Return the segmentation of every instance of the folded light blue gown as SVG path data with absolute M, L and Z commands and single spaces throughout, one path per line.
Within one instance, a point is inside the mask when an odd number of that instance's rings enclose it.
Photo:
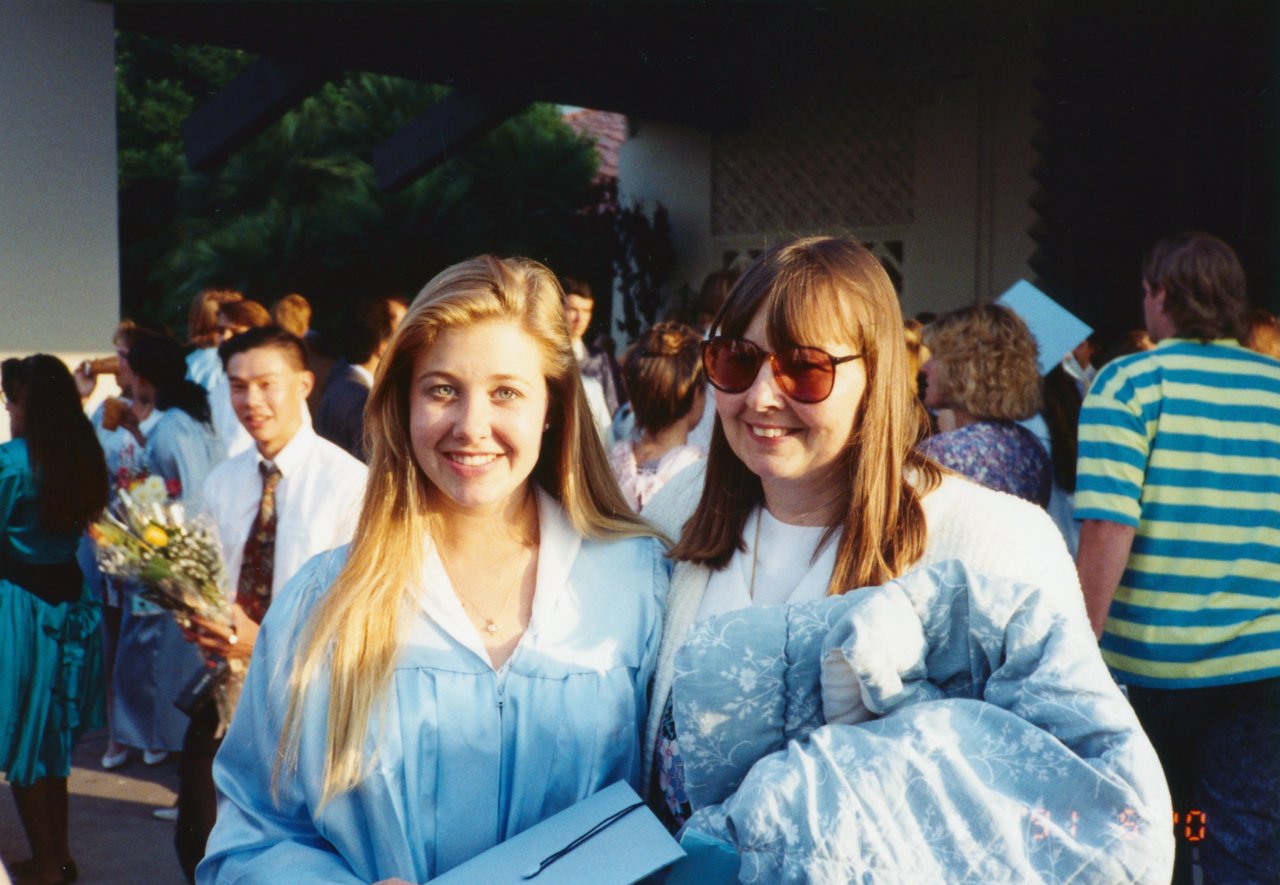
M 806 604 L 740 610 L 697 625 L 677 657 L 672 699 L 688 794 L 695 811 L 685 828 L 738 850 L 741 882 L 902 883 L 1169 882 L 1173 856 L 1170 798 L 1158 760 L 1130 707 L 1106 671 L 1084 618 L 1062 609 L 1033 586 L 973 574 L 954 560 L 916 571 L 888 584 Z M 823 707 L 843 694 L 841 709 Z

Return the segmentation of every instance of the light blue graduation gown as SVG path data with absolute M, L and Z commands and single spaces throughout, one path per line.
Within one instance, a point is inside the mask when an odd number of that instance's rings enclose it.
M 219 792 L 218 819 L 198 874 L 198 882 L 371 882 L 394 876 L 423 883 L 621 778 L 640 791 L 641 758 L 648 685 L 657 652 L 668 573 L 659 542 L 649 538 L 607 542 L 581 540 L 551 497 L 539 494 L 541 544 L 531 622 L 500 680 L 428 543 L 423 593 L 391 682 L 384 717 L 373 716 L 365 753 L 376 758 L 363 782 L 319 811 L 327 707 L 327 673 L 314 683 L 303 713 L 297 775 L 282 778 L 278 807 L 271 800 L 271 779 L 288 699 L 289 664 L 296 659 L 300 625 L 341 568 L 346 549 L 314 557 L 273 602 L 259 634 L 241 702 L 213 769 Z

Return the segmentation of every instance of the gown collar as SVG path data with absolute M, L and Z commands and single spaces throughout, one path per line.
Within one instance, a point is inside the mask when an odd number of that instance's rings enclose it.
M 567 594 L 568 578 L 581 546 L 582 538 L 569 522 L 560 504 L 542 489 L 535 487 L 538 507 L 540 540 L 530 623 L 507 662 L 514 661 L 525 646 L 536 643 L 539 625 L 554 621 L 556 609 Z M 435 544 L 429 537 L 425 543 L 425 556 L 420 597 L 422 610 L 458 643 L 469 650 L 491 667 L 492 663 L 476 629 L 454 591 Z

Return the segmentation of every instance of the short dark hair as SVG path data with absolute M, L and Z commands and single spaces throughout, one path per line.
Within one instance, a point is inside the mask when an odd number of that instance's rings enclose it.
M 389 296 L 362 299 L 353 306 L 343 336 L 342 354 L 349 364 L 361 365 L 369 361 L 378 350 L 379 346 L 390 339 L 396 331 L 396 319 L 391 308 L 393 304 L 405 305 L 403 299 Z
M 1153 292 L 1163 290 L 1165 294 L 1165 310 L 1173 324 L 1178 337 L 1207 341 L 1219 338 L 1240 338 L 1244 330 L 1244 316 L 1248 306 L 1244 270 L 1234 250 L 1220 239 L 1204 232 L 1193 231 L 1160 240 L 1146 255 L 1142 268 L 1143 279 Z
M 156 389 L 155 404 L 158 409 L 179 408 L 197 421 L 208 424 L 211 420 L 211 413 L 206 389 L 186 378 L 187 367 L 182 348 L 171 336 L 139 329 L 127 356 L 129 366 L 134 375 L 147 381 Z
M 218 354 L 225 371 L 229 369 L 230 360 L 236 355 L 260 348 L 274 348 L 281 351 L 288 363 L 296 370 L 303 371 L 307 369 L 306 347 L 301 339 L 275 325 L 269 325 L 253 328 L 232 337 L 219 346 Z
M 583 280 L 567 276 L 559 278 L 559 283 L 565 297 L 573 295 L 594 301 L 594 296 L 591 286 Z

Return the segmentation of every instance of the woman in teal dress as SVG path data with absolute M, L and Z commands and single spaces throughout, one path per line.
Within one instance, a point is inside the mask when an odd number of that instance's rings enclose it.
M 0 766 L 10 784 L 34 857 L 10 868 L 19 883 L 73 882 L 78 874 L 69 850 L 67 830 L 67 781 L 74 742 L 83 730 L 97 724 L 92 713 L 101 696 L 100 672 L 94 668 L 99 610 L 74 559 L 81 533 L 106 504 L 107 481 L 104 457 L 89 420 L 84 416 L 71 374 L 57 358 L 40 354 L 21 360 L 6 360 L 3 365 L 3 390 L 13 440 L 0 446 L 0 646 L 6 653 L 0 672 Z

